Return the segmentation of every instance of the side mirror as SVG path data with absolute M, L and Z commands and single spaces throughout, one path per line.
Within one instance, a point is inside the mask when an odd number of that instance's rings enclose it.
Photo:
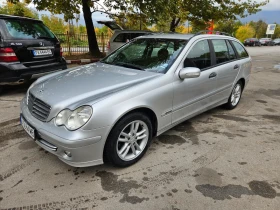
M 182 69 L 179 71 L 179 78 L 181 79 L 192 78 L 196 78 L 200 76 L 201 70 L 199 68 L 191 67 L 187 67 Z

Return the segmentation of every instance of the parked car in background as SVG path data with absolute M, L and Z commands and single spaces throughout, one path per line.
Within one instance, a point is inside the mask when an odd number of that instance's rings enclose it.
M 14 85 L 24 83 L 32 79 L 34 79 L 46 74 L 52 73 L 67 68 L 65 59 L 62 57 L 62 53 L 59 41 L 51 31 L 44 25 L 42 21 L 29 18 L 19 17 L 16 16 L 0 15 L 0 90 L 2 85 Z
M 99 62 L 74 68 L 42 77 L 32 84 L 21 103 L 21 124 L 25 130 L 38 145 L 56 156 L 67 164 L 77 167 L 83 167 L 97 165 L 107 162 L 120 167 L 130 166 L 142 158 L 151 143 L 153 137 L 157 136 L 186 120 L 194 116 L 220 105 L 224 105 L 229 109 L 234 109 L 238 105 L 243 91 L 249 80 L 252 65 L 250 56 L 241 42 L 229 36 L 204 34 L 193 35 L 189 34 L 154 34 L 138 37 L 113 52 Z
M 260 41 L 256 38 L 248 38 L 250 39 L 246 39 L 244 42 L 244 45 L 247 46 L 261 46 L 261 45 Z
M 274 43 L 271 38 L 262 38 L 258 41 L 260 41 L 261 45 L 268 46 L 274 46 Z
M 135 38 L 146 34 L 151 33 L 151 31 L 133 30 L 125 30 L 114 21 L 96 21 L 100 24 L 104 24 L 105 25 L 113 31 L 115 32 L 107 44 L 107 54 L 111 53 L 112 52 L 131 40 Z
M 273 40 L 274 44 L 274 45 L 278 45 L 279 47 L 280 43 L 280 38 L 275 39 Z

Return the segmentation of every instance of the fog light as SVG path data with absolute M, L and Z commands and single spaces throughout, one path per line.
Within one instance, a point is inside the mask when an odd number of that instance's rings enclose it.
M 72 157 L 71 152 L 67 151 L 64 151 L 65 155 L 68 157 Z

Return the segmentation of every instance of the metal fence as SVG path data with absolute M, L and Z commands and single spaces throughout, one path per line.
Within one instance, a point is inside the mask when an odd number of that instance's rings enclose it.
M 55 33 L 61 44 L 61 46 L 63 50 L 63 54 L 70 55 L 81 54 L 89 52 L 88 42 L 88 38 L 87 34 L 71 34 L 67 32 L 67 33 L 62 34 L 60 33 Z M 106 52 L 107 48 L 106 49 L 107 44 L 111 37 L 102 33 L 100 35 L 96 35 L 96 36 L 100 51 L 104 53 Z

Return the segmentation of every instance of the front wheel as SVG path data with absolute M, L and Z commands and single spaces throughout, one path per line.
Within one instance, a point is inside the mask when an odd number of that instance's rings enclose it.
M 126 167 L 131 165 L 135 163 L 143 157 L 147 150 L 150 144 L 152 137 L 152 124 L 150 119 L 144 114 L 139 112 L 135 112 L 128 115 L 121 119 L 114 127 L 110 133 L 107 139 L 104 150 L 104 161 L 110 163 L 115 166 L 122 167 Z
M 231 110 L 235 108 L 236 108 L 236 107 L 240 101 L 242 93 L 243 86 L 241 82 L 239 82 L 241 81 L 237 82 L 233 89 L 231 94 L 229 98 L 227 104 L 226 102 L 225 106 L 227 109 Z

